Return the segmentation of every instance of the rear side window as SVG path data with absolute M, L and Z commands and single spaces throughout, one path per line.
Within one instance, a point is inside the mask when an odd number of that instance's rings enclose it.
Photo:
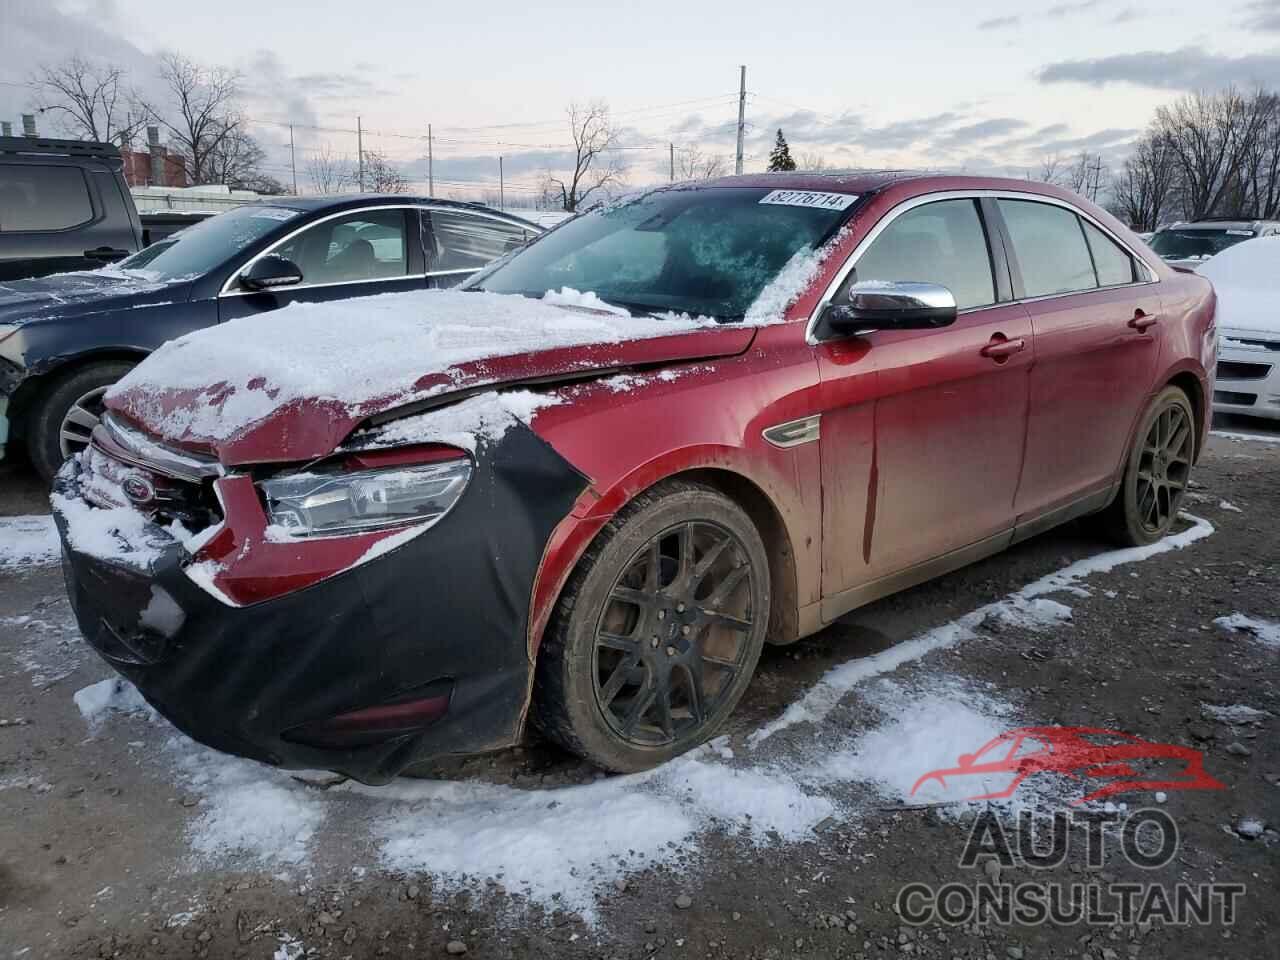
M 1025 293 L 1029 297 L 1045 296 L 1094 289 L 1097 285 L 1092 259 L 1076 214 L 1065 208 L 1040 202 L 1000 199 L 998 203 L 1007 226 L 1021 272 Z
M 86 223 L 93 219 L 93 211 L 85 178 L 80 168 L 72 166 L 22 164 L 0 165 L 0 232 L 37 231 L 50 231 L 66 229 Z
M 1135 279 L 1134 264 L 1131 256 L 1090 222 L 1081 220 L 1096 269 L 1099 285 L 1104 287 L 1132 283 Z
M 995 289 L 991 262 L 984 229 L 974 200 L 958 199 L 929 203 L 910 210 L 891 222 L 858 260 L 853 280 L 914 281 L 941 284 L 952 292 L 960 309 L 989 305 L 995 302 Z
M 434 255 L 429 256 L 428 273 L 453 271 L 478 270 L 490 262 L 522 246 L 534 234 L 516 225 L 470 214 L 434 209 L 428 212 Z

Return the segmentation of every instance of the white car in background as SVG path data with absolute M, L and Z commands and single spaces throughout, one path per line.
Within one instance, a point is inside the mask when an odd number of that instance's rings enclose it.
M 1217 318 L 1219 352 L 1213 408 L 1219 411 L 1280 420 L 1280 235 L 1255 238 L 1230 247 L 1197 266 L 1196 271 L 1211 281 L 1217 294 Z

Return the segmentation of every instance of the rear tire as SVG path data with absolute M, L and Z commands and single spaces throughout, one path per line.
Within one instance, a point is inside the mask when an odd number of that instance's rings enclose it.
M 1120 490 L 1111 506 L 1100 515 L 1100 524 L 1104 533 L 1123 546 L 1150 545 L 1165 536 L 1175 520 L 1187 488 L 1197 439 L 1194 413 L 1186 393 L 1178 387 L 1168 386 L 1155 397 L 1140 421 L 1126 464 Z
M 27 442 L 29 454 L 35 469 L 46 482 L 50 481 L 66 458 L 87 446 L 90 433 L 102 411 L 102 400 L 107 389 L 131 370 L 134 364 L 124 361 L 104 361 L 83 365 L 57 379 L 37 401 L 31 412 L 27 427 Z
M 769 621 L 770 588 L 768 559 L 760 534 L 742 508 L 711 486 L 672 480 L 640 495 L 608 524 L 587 551 L 562 592 L 539 653 L 531 718 L 547 737 L 604 769 L 623 773 L 647 769 L 683 753 L 713 736 L 744 694 L 760 655 Z

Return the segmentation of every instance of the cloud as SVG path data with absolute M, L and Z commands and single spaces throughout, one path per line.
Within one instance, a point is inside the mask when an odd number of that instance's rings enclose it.
M 1100 0 L 1078 0 L 1078 2 L 1062 2 L 1048 8 L 1045 13 L 1046 18 L 1058 19 L 1093 9 L 1099 5 Z
M 1081 83 L 1097 87 L 1113 83 L 1125 83 L 1153 88 L 1181 91 L 1217 88 L 1233 85 L 1251 87 L 1280 74 L 1280 53 L 1275 52 L 1243 55 L 1235 57 L 1212 54 L 1195 47 L 1184 47 L 1173 51 L 1145 51 L 1093 59 L 1060 61 L 1043 67 L 1038 74 L 1040 83 Z
M 1021 23 L 1021 17 L 1016 15 L 1011 15 L 992 18 L 980 21 L 977 25 L 978 30 L 995 30 L 1014 27 Z
M 1248 13 L 1242 25 L 1249 29 L 1267 32 L 1280 32 L 1280 0 L 1256 0 L 1244 6 Z
M 1028 126 L 1027 122 L 1019 119 L 1006 117 L 979 121 L 954 128 L 934 140 L 935 146 L 952 148 L 968 146 L 977 143 L 1007 136 Z
M 1142 15 L 1143 11 L 1139 8 L 1130 6 L 1122 8 L 1112 16 L 1110 22 L 1114 24 L 1119 24 L 1131 22 L 1137 19 Z

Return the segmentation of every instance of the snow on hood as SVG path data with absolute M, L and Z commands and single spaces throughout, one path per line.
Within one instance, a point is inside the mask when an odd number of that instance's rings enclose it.
M 1251 239 L 1230 247 L 1196 267 L 1196 272 L 1212 281 L 1217 297 L 1217 320 L 1219 328 L 1225 333 L 1238 331 L 1280 334 L 1280 235 Z

